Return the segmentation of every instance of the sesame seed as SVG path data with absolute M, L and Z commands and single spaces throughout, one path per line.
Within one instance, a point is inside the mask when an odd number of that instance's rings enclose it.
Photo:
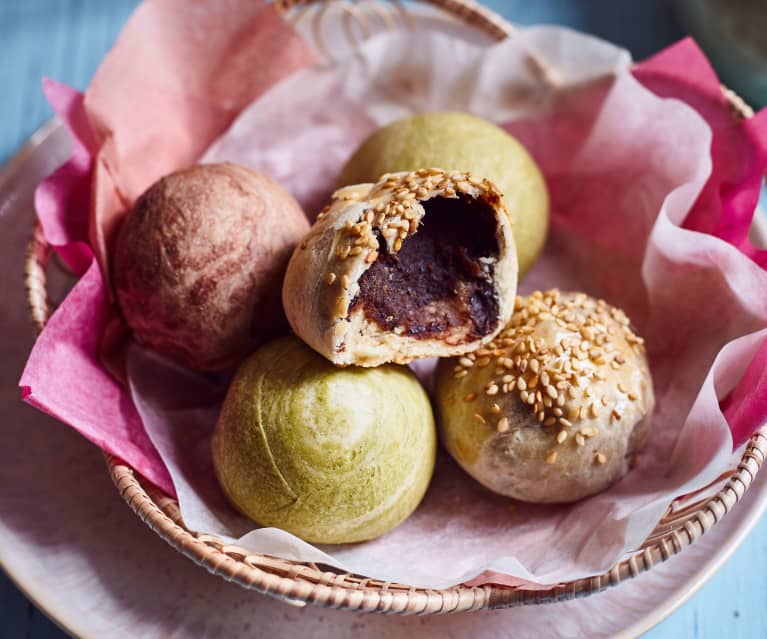
M 492 396 L 497 394 L 499 390 L 499 387 L 495 384 L 491 384 L 485 391 L 487 395 Z
M 470 359 L 469 358 L 464 356 L 459 359 L 459 364 L 464 367 L 469 368 L 473 366 L 474 362 Z
M 480 367 L 486 367 L 490 362 L 490 358 L 486 356 L 478 359 L 476 363 Z
M 637 394 L 633 392 L 629 392 L 627 395 L 628 399 L 631 401 L 635 401 L 638 399 L 638 395 Z
M 563 417 L 560 417 L 558 421 L 562 425 L 566 427 L 572 427 L 572 422 Z
M 547 464 L 551 465 L 555 463 L 557 458 L 557 452 L 555 451 L 550 451 L 547 456 L 545 460 Z
M 455 373 L 454 374 L 454 378 L 459 379 L 464 377 L 468 375 L 468 371 L 466 370 L 461 370 Z
M 335 282 L 336 278 L 336 274 L 334 272 L 330 272 L 327 277 L 327 285 L 331 285 Z
M 486 424 L 487 423 L 485 419 L 481 414 L 477 413 L 475 413 L 474 416 L 474 418 L 482 424 Z
M 350 286 L 350 279 L 348 275 L 342 275 L 341 280 L 342 287 L 347 290 Z
M 557 419 L 553 417 L 549 417 L 544 419 L 543 424 L 545 426 L 551 426 L 557 423 Z
M 577 445 L 580 446 L 584 446 L 585 444 L 585 440 L 582 434 L 578 433 L 577 433 L 574 438 Z
M 609 329 L 616 326 L 619 338 L 638 343 L 628 328 L 621 328 L 618 321 L 611 316 L 612 308 L 605 303 L 600 303 L 583 294 L 561 294 L 555 289 L 547 291 L 537 291 L 527 297 L 517 296 L 515 300 L 515 312 L 506 328 L 495 340 L 475 353 L 475 366 L 483 366 L 485 357 L 494 364 L 494 378 L 485 388 L 485 392 L 518 392 L 520 401 L 530 406 L 536 418 L 545 423 L 549 419 L 565 419 L 569 425 L 588 416 L 598 417 L 602 409 L 599 403 L 608 406 L 606 396 L 595 401 L 595 393 L 590 384 L 607 381 L 608 368 L 617 361 L 618 338 L 610 335 Z M 547 322 L 554 322 L 568 331 L 554 344 L 549 344 L 542 327 L 552 325 Z
M 561 430 L 558 434 L 556 440 L 557 438 L 557 442 L 561 444 L 562 443 L 567 439 L 568 435 L 567 431 L 563 430 Z
M 605 455 L 601 452 L 597 452 L 595 456 L 595 460 L 597 464 L 601 465 L 606 463 L 607 459 Z
M 550 385 L 548 385 L 544 388 L 546 388 L 546 392 L 549 397 L 553 399 L 556 399 L 558 395 L 557 390 L 554 386 Z
M 497 403 L 493 403 L 490 408 L 490 412 L 494 414 L 499 414 L 501 413 L 501 409 L 499 405 Z
M 622 414 L 616 409 L 613 409 L 611 416 L 617 421 L 618 421 L 622 418 Z
M 502 432 L 500 433 L 507 432 L 509 429 L 509 422 L 508 418 L 504 417 L 499 420 L 497 424 L 497 428 L 498 432 Z

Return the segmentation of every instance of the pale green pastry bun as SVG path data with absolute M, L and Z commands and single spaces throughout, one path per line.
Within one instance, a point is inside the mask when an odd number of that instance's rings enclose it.
M 431 408 L 427 395 L 411 371 L 403 366 L 387 365 L 376 368 L 338 368 L 297 339 L 292 336 L 267 343 L 241 365 L 228 392 L 213 435 L 212 448 L 215 471 L 224 492 L 236 508 L 262 526 L 279 527 L 313 543 L 351 543 L 376 538 L 397 526 L 413 512 L 425 493 L 434 469 L 436 449 L 436 432 Z
M 491 181 L 500 189 L 511 216 L 519 264 L 519 277 L 523 277 L 535 262 L 544 246 L 549 220 L 549 198 L 544 179 L 537 165 L 525 148 L 502 129 L 487 121 L 465 113 L 444 112 L 440 113 L 425 113 L 399 120 L 376 131 L 359 147 L 343 169 L 338 182 L 340 186 L 377 181 L 382 174 L 426 168 L 467 171 Z

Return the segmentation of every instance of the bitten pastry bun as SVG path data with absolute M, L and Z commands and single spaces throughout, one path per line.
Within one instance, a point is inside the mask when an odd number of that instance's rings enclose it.
M 518 298 L 511 323 L 493 342 L 464 357 L 440 361 L 437 371 L 436 396 L 440 437 L 446 448 L 467 473 L 494 492 L 523 501 L 543 503 L 572 502 L 606 489 L 626 473 L 632 458 L 648 438 L 654 402 L 653 388 L 642 339 L 633 332 L 625 312 L 580 293 L 563 293 L 553 290 Z
M 422 499 L 434 470 L 437 440 L 430 401 L 412 372 L 404 367 L 389 365 L 376 368 L 336 367 L 294 337 L 285 337 L 266 344 L 242 364 L 228 392 L 212 437 L 213 464 L 221 486 L 233 505 L 261 525 L 279 527 L 313 543 L 349 543 L 371 539 L 389 531 L 409 516 Z
M 167 175 L 150 187 L 138 200 L 119 230 L 112 267 L 117 299 L 126 322 L 140 340 L 167 357 L 198 370 L 220 370 L 242 359 L 259 343 L 288 328 L 280 303 L 281 281 L 292 250 L 310 227 L 305 215 L 293 197 L 271 178 L 242 166 L 227 163 L 196 166 Z
M 290 259 L 283 287 L 283 302 L 289 322 L 298 336 L 336 365 L 376 366 L 388 362 L 404 364 L 418 358 L 454 356 L 473 350 L 494 337 L 507 322 L 513 310 L 517 278 L 517 260 L 509 218 L 498 189 L 488 180 L 463 172 L 428 169 L 385 175 L 377 184 L 360 184 L 339 189 Z

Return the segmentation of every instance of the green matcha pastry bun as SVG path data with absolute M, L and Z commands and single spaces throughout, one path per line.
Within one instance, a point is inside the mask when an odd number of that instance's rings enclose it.
M 382 174 L 436 167 L 450 171 L 467 171 L 486 178 L 495 184 L 502 193 L 511 217 L 519 264 L 519 278 L 523 277 L 534 264 L 544 246 L 549 220 L 549 199 L 545 181 L 539 168 L 525 148 L 514 138 L 492 123 L 467 113 L 440 112 L 420 114 L 396 121 L 374 132 L 356 151 L 342 170 L 338 183 L 342 186 L 366 182 L 375 182 Z
M 262 526 L 279 527 L 313 543 L 349 543 L 372 539 L 392 530 L 414 511 L 425 493 L 434 469 L 436 449 L 436 434 L 431 407 L 427 395 L 411 371 L 401 366 L 387 365 L 376 368 L 338 368 L 292 336 L 267 343 L 241 365 L 228 392 L 213 435 L 212 448 L 214 467 L 221 486 L 233 506 Z

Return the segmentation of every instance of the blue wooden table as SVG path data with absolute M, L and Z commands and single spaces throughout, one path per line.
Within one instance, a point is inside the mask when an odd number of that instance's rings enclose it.
M 0 85 L 3 97 L 0 101 L 0 163 L 6 161 L 33 131 L 52 115 L 40 92 L 40 78 L 46 75 L 83 89 L 135 4 L 136 0 L 25 0 L 0 0 Z M 740 639 L 767 636 L 767 520 L 763 520 L 720 572 L 682 608 L 648 634 L 650 638 Z M 513 21 L 523 24 L 542 22 L 566 24 L 598 35 L 627 47 L 638 60 L 685 35 L 667 1 L 603 0 L 541 0 L 534 2 L 519 0 L 489 0 L 485 3 Z M 50 639 L 66 636 L 25 598 L 5 576 L 0 573 L 0 638 Z

